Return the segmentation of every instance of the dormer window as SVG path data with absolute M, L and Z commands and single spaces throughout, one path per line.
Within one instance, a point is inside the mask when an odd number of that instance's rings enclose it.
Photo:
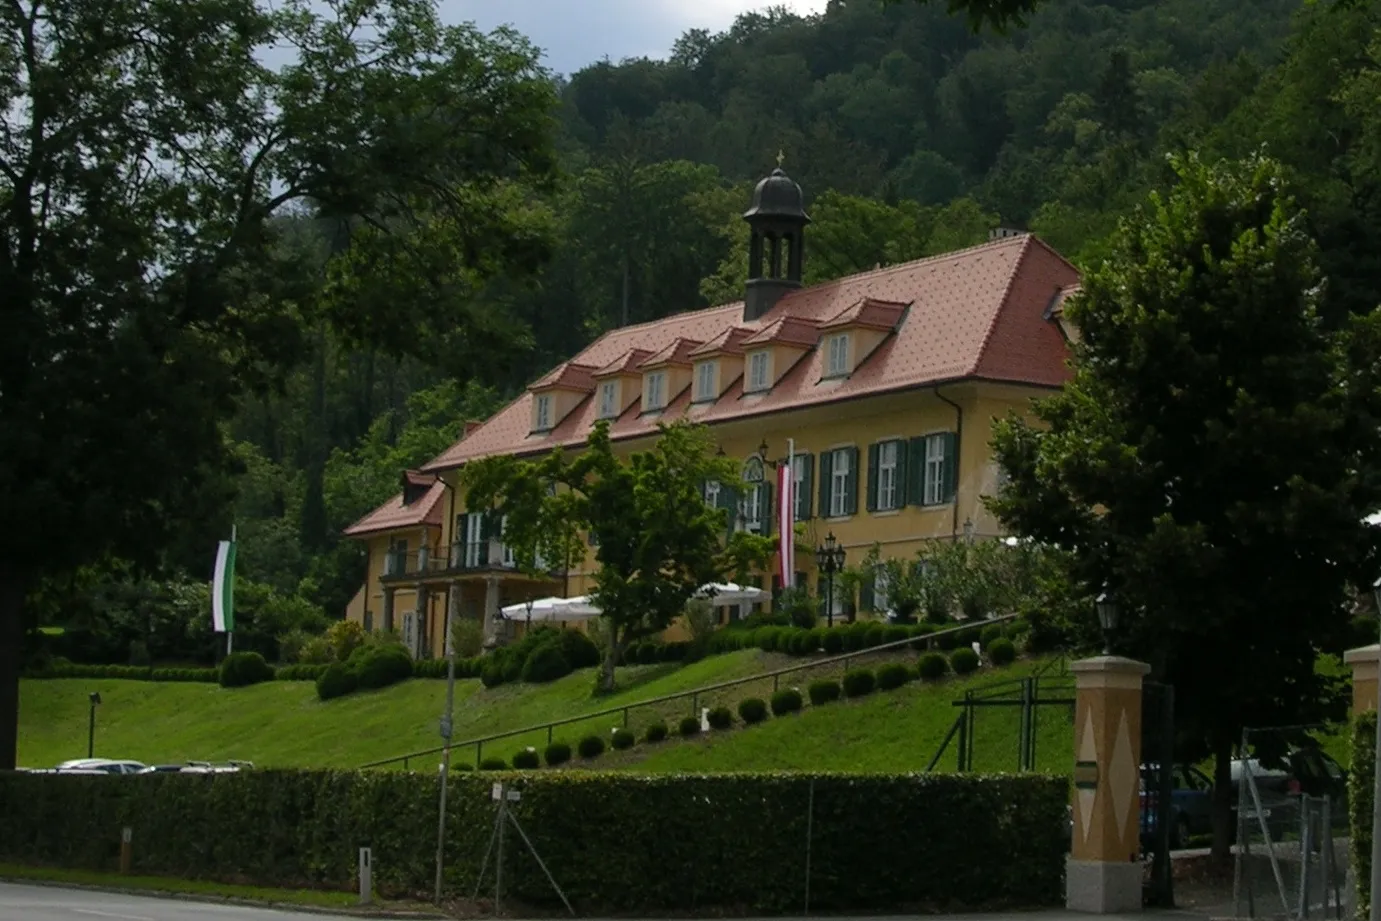
M 696 365 L 695 393 L 694 398 L 695 402 L 708 402 L 716 400 L 718 396 L 716 382 L 718 365 L 717 361 L 704 361 Z
M 644 410 L 651 411 L 663 409 L 666 403 L 666 375 L 664 371 L 654 371 L 647 374 L 645 378 L 644 391 Z
M 541 394 L 535 397 L 533 416 L 533 430 L 537 432 L 546 432 L 552 428 L 552 394 Z
M 599 412 L 599 419 L 610 419 L 619 416 L 619 381 L 604 381 L 600 387 Z
M 844 376 L 850 373 L 849 358 L 850 337 L 849 333 L 838 333 L 828 336 L 825 377 L 831 377 Z
M 762 350 L 751 353 L 748 360 L 747 391 L 752 392 L 764 391 L 770 388 L 770 353 L 766 350 Z

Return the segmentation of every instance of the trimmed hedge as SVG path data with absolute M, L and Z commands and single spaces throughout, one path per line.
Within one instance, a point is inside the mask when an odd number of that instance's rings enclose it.
M 479 771 L 503 771 L 508 769 L 508 764 L 504 759 L 496 757 L 486 757 L 479 763 Z
M 847 672 L 844 676 L 842 684 L 844 694 L 848 697 L 854 698 L 865 696 L 872 693 L 876 684 L 875 676 L 872 671 L 865 669 L 857 669 Z
M 318 664 L 298 664 L 296 665 L 282 666 L 276 669 L 276 680 L 285 681 L 316 681 L 326 670 L 329 666 Z
M 603 738 L 598 735 L 590 735 L 581 739 L 577 746 L 577 750 L 581 758 L 586 759 L 591 759 L 596 758 L 604 753 L 606 746 Z
M 344 696 L 354 691 L 357 685 L 355 673 L 346 665 L 342 663 L 333 663 L 325 669 L 316 681 L 316 691 L 319 699 L 325 701 Z
M 644 740 L 649 743 L 657 743 L 665 740 L 668 735 L 668 728 L 665 722 L 659 721 L 648 726 L 644 734 Z
M 1351 864 L 1356 885 L 1357 900 L 1355 918 L 1367 918 L 1370 911 L 1370 888 L 1374 784 L 1374 753 L 1376 741 L 1376 711 L 1369 710 L 1353 718 L 1351 767 L 1348 778 L 1348 806 L 1351 829 Z
M 906 666 L 899 663 L 890 663 L 882 666 L 877 670 L 876 681 L 878 689 L 886 691 L 896 689 L 901 687 L 910 681 L 911 675 Z
M 924 654 L 919 658 L 917 668 L 918 677 L 924 681 L 936 681 L 948 674 L 950 669 L 949 662 L 942 652 L 929 652 Z
M 823 679 L 812 682 L 808 688 L 808 695 L 812 704 L 817 706 L 836 701 L 840 698 L 842 692 L 840 683 L 831 679 Z
M 540 756 L 534 748 L 526 748 L 515 753 L 511 761 L 513 768 L 519 770 L 534 770 L 540 768 L 541 764 Z
M 274 679 L 274 670 L 258 652 L 249 651 L 233 653 L 225 657 L 221 664 L 219 672 L 219 682 L 222 688 L 235 688 L 249 686 Z
M 909 625 L 862 622 L 830 628 L 824 627 L 805 628 L 759 621 L 744 621 L 710 635 L 706 648 L 709 653 L 716 654 L 754 648 L 801 657 L 816 655 L 822 648 L 827 656 L 872 648 L 879 645 L 911 639 L 913 648 L 924 648 L 929 636 L 940 627 L 927 623 Z M 625 662 L 639 661 L 647 642 L 625 652 Z M 975 627 L 968 631 L 961 631 L 962 636 L 972 633 L 976 640 L 981 628 Z
M 990 661 L 995 666 L 1005 666 L 1011 664 L 1016 658 L 1016 646 L 1011 640 L 1001 636 L 988 645 L 987 650 Z
M 803 706 L 803 699 L 801 693 L 793 688 L 778 690 L 772 695 L 770 704 L 773 715 L 779 717 L 787 714 L 800 711 Z
M 568 743 L 557 741 L 548 745 L 544 752 L 544 759 L 547 766 L 555 767 L 570 761 L 572 756 L 572 748 Z
M 796 774 L 662 775 L 557 771 L 527 776 L 522 799 L 509 805 L 564 892 L 585 916 L 681 912 L 694 892 L 695 911 L 711 915 L 799 911 L 807 884 L 814 911 L 905 914 L 1054 907 L 1062 905 L 1067 782 L 1048 776 Z M 113 870 L 118 862 L 120 828 L 134 828 L 134 873 L 271 886 L 350 889 L 360 845 L 373 848 L 375 885 L 382 897 L 426 897 L 434 880 L 436 772 L 259 770 L 217 775 L 152 774 L 133 784 L 80 775 L 0 774 L 0 814 L 6 817 L 0 860 L 83 870 Z M 457 772 L 450 780 L 445 887 L 449 893 L 471 893 L 491 838 L 494 810 L 488 776 Z M 522 842 L 511 835 L 504 876 L 510 899 L 537 909 L 561 909 L 555 893 Z M 813 851 L 809 880 L 800 860 L 778 858 L 801 851 L 809 827 Z M 867 841 L 886 841 L 886 848 L 859 847 Z
M 611 747 L 616 750 L 626 750 L 634 746 L 636 742 L 636 736 L 632 731 L 625 728 L 620 727 L 614 729 L 611 735 Z
M 767 704 L 759 698 L 748 698 L 740 701 L 737 708 L 739 715 L 745 724 L 752 725 L 766 721 L 768 714 Z
M 684 737 L 692 737 L 698 735 L 701 731 L 701 723 L 699 717 L 688 716 L 681 719 L 678 726 L 679 734 Z
M 731 728 L 734 721 L 734 717 L 732 711 L 727 707 L 723 706 L 719 706 L 709 710 L 706 718 L 712 729 L 719 730 L 726 730 Z
M 196 682 L 215 683 L 219 681 L 220 670 L 212 667 L 164 668 L 150 668 L 146 666 L 115 665 L 91 665 L 65 663 L 50 665 L 40 670 L 25 672 L 23 677 L 31 679 L 62 679 L 71 678 L 137 680 L 147 680 L 167 682 Z
M 949 662 L 951 668 L 956 675 L 966 675 L 978 670 L 980 663 L 978 655 L 969 647 L 961 647 L 954 650 L 950 655 Z

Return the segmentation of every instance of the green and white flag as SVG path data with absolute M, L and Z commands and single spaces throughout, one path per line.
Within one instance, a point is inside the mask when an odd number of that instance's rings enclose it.
M 212 594 L 214 631 L 218 633 L 233 633 L 234 621 L 234 573 L 236 550 L 236 542 L 233 536 L 231 540 L 219 542 L 215 565 Z

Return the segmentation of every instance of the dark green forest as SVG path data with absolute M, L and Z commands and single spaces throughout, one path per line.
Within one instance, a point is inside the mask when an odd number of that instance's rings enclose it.
M 784 167 L 805 189 L 812 218 L 805 276 L 815 282 L 980 242 L 997 226 L 1032 230 L 1082 266 L 1095 262 L 1120 217 L 1170 179 L 1165 154 L 1197 148 L 1205 157 L 1238 156 L 1263 148 L 1285 164 L 1323 250 L 1327 308 L 1335 317 L 1373 309 L 1381 267 L 1381 38 L 1378 5 L 1275 0 L 1053 0 L 1007 33 L 975 32 L 940 4 L 834 0 L 822 16 L 802 18 L 780 9 L 742 16 L 726 33 L 687 32 L 662 59 L 596 63 L 558 82 L 558 181 L 525 206 L 556 242 L 538 272 L 487 279 L 469 311 L 496 342 L 493 349 L 449 348 L 444 337 L 411 356 L 323 326 L 312 334 L 281 385 L 242 401 L 228 429 L 240 465 L 233 519 L 239 530 L 246 630 L 261 616 L 260 646 L 273 655 L 273 633 L 339 616 L 364 575 L 362 548 L 339 538 L 344 527 L 397 490 L 400 471 L 437 455 L 463 428 L 607 329 L 735 299 L 746 270 L 746 230 L 739 218 L 753 184 L 784 154 Z M 214 535 L 173 554 L 183 578 L 154 585 L 104 565 L 42 592 L 35 604 L 47 622 L 112 623 L 117 635 L 139 635 L 152 598 L 185 595 L 210 576 Z M 317 251 L 321 286 L 333 283 L 329 260 L 342 224 L 328 215 L 298 212 L 287 239 Z M 121 661 L 128 643 L 112 642 L 106 657 Z

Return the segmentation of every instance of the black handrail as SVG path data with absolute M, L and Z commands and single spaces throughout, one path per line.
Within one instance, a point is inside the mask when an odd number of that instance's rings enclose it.
M 691 698 L 691 715 L 695 715 L 700 695 L 770 678 L 773 682 L 774 692 L 779 689 L 780 676 L 814 668 L 848 662 L 857 657 L 909 646 L 913 648 L 919 643 L 930 649 L 935 638 L 1015 620 L 1020 615 L 1010 614 L 958 625 L 921 636 L 915 636 L 827 658 L 814 660 L 755 675 L 704 686 L 693 690 L 634 702 L 615 707 L 526 727 L 453 743 L 452 748 L 474 745 L 476 749 L 476 767 L 481 762 L 484 743 L 547 730 L 549 745 L 552 739 L 552 730 L 556 727 L 621 713 L 626 728 L 629 710 Z M 442 745 L 360 765 L 358 769 L 369 769 L 402 762 L 405 770 L 411 759 L 439 753 L 446 750 Z

